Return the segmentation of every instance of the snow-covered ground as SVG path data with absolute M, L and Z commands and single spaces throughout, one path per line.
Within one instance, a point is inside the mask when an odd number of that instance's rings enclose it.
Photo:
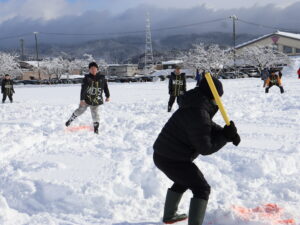
M 64 123 L 78 105 L 80 86 L 49 86 L 45 87 L 31 86 L 16 87 L 15 103 L 0 104 L 0 224 L 7 225 L 75 225 L 99 224 L 104 225 L 155 225 L 160 224 L 166 190 L 172 184 L 154 165 L 152 159 L 152 145 L 162 127 L 171 115 L 166 112 L 168 96 L 167 82 L 120 84 L 110 84 L 111 102 L 101 107 L 100 135 L 96 135 L 87 129 L 69 131 L 65 129 Z M 225 92 L 223 100 L 231 119 L 235 121 L 242 139 L 240 146 L 236 147 L 230 144 L 214 155 L 197 158 L 196 162 L 212 187 L 212 191 L 205 220 L 205 225 L 225 225 L 300 224 L 300 80 L 290 70 L 283 79 L 285 92 L 282 96 L 277 87 L 270 88 L 270 94 L 265 94 L 260 79 L 239 79 L 223 81 Z M 73 127 L 86 126 L 91 124 L 90 112 L 87 112 L 74 123 Z M 187 212 L 191 193 L 187 191 L 180 205 L 180 210 Z M 215 121 L 223 125 L 223 120 L 218 112 Z M 188 82 L 188 89 L 194 88 L 195 82 Z

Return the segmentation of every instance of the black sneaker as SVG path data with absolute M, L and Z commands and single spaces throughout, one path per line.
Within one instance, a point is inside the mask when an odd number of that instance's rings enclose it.
M 98 130 L 99 126 L 99 122 L 94 122 L 94 133 L 97 134 L 100 132 Z
M 75 120 L 77 116 L 73 113 L 69 120 L 64 124 L 68 127 L 69 125 L 70 127 L 71 122 Z
M 70 126 L 70 125 L 72 121 L 70 120 L 68 120 L 65 124 L 66 127 Z

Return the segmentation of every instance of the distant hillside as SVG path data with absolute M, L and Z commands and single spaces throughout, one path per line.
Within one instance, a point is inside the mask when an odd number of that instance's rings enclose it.
M 130 62 L 137 63 L 143 55 L 145 47 L 145 40 L 144 36 L 129 36 L 123 37 L 90 41 L 79 44 L 72 45 L 60 44 L 51 44 L 39 43 L 39 52 L 41 57 L 67 55 L 72 58 L 80 58 L 86 53 L 91 54 L 96 58 L 104 58 L 107 62 L 114 63 Z M 222 47 L 232 46 L 232 33 L 211 32 L 213 33 L 199 34 L 173 35 L 153 40 L 153 49 L 156 56 L 164 58 L 170 51 L 187 50 L 192 48 L 193 44 L 201 42 L 207 44 L 218 44 Z M 239 34 L 237 37 L 237 44 L 250 40 L 256 37 L 256 36 L 249 34 Z M 25 49 L 25 55 L 35 57 L 35 46 L 31 46 L 26 48 Z
M 164 38 L 160 40 L 160 44 L 163 48 L 170 49 L 174 48 L 183 49 L 188 49 L 192 48 L 192 45 L 196 43 L 214 44 L 218 44 L 223 47 L 233 46 L 233 37 L 231 33 L 211 32 L 213 33 L 198 34 L 176 35 L 171 36 Z M 248 34 L 240 34 L 236 36 L 237 40 L 237 43 L 241 43 L 252 39 L 256 37 L 256 36 Z

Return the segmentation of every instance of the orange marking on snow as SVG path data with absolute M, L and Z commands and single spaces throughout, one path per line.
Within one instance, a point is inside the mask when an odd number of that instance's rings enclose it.
M 285 220 L 281 220 L 277 221 L 279 225 L 280 224 L 296 224 L 295 220 L 293 219 L 289 219 Z
M 66 128 L 66 131 L 73 132 L 83 130 L 93 131 L 93 128 L 90 126 L 78 126 L 76 127 L 70 127 Z
M 255 208 L 247 208 L 239 206 L 234 206 L 232 207 L 235 214 L 239 216 L 241 219 L 249 221 L 258 221 L 267 222 L 269 221 L 271 225 L 284 224 L 289 225 L 287 224 L 296 225 L 296 223 L 294 219 L 283 219 L 282 217 L 284 216 L 284 212 L 283 208 L 281 208 L 276 204 L 264 204 L 266 205 L 259 206 Z

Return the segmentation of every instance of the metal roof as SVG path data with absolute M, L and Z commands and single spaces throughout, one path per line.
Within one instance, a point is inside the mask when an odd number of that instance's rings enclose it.
M 276 31 L 276 32 L 270 34 L 264 35 L 255 39 L 249 41 L 236 46 L 236 49 L 238 49 L 251 44 L 263 39 L 270 37 L 274 35 L 290 38 L 295 39 L 300 41 L 300 34 L 285 32 L 280 31 Z

